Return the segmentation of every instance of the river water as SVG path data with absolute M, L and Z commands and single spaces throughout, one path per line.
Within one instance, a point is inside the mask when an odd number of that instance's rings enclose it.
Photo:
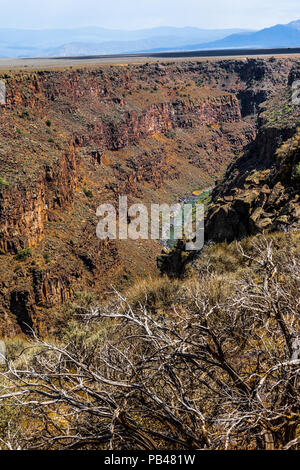
M 202 199 L 206 196 L 212 191 L 213 187 L 208 187 L 210 188 L 203 189 L 201 193 L 199 190 L 199 194 L 192 194 L 180 199 L 177 204 L 181 207 L 175 217 L 173 216 L 170 217 L 170 238 L 167 237 L 169 229 L 167 225 L 164 234 L 164 228 L 162 228 L 163 235 L 161 242 L 162 246 L 167 249 L 173 249 L 177 239 L 175 239 L 174 234 L 176 233 L 176 229 L 183 227 L 183 216 L 184 206 L 191 205 L 191 212 L 198 203 L 200 204 Z

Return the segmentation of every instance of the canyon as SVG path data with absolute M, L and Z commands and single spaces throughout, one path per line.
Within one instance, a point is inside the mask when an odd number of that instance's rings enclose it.
M 0 334 L 9 336 L 34 330 L 43 335 L 51 329 L 51 317 L 70 300 L 85 292 L 97 296 L 101 302 L 114 287 L 123 290 L 135 279 L 158 274 L 156 259 L 162 248 L 159 243 L 152 241 L 102 241 L 96 238 L 96 207 L 105 202 L 116 204 L 119 195 L 127 195 L 130 202 L 174 202 L 192 192 L 217 184 L 213 192 L 214 207 L 210 211 L 208 229 L 211 239 L 218 241 L 237 238 L 252 231 L 245 226 L 235 233 L 244 216 L 231 218 L 231 233 L 219 233 L 218 229 L 234 203 L 235 210 L 250 203 L 254 213 L 257 208 L 256 201 L 260 196 L 260 186 L 253 180 L 269 168 L 280 137 L 284 141 L 292 138 L 295 132 L 295 121 L 270 123 L 269 108 L 263 109 L 263 103 L 282 93 L 283 106 L 287 106 L 286 86 L 298 60 L 291 58 L 267 58 L 139 64 L 48 70 L 1 72 L 0 79 L 5 82 L 7 93 L 6 104 L 0 108 Z M 266 223 L 268 208 L 277 180 L 273 184 L 266 182 L 264 216 L 260 213 L 253 223 Z M 242 202 L 237 203 L 232 190 L 237 187 L 237 180 L 243 189 Z M 278 223 L 286 223 L 284 211 L 278 214 Z M 248 178 L 250 171 L 252 180 L 240 182 L 241 174 Z M 285 199 L 285 204 L 293 203 L 292 196 Z M 263 177 L 271 177 L 268 170 Z

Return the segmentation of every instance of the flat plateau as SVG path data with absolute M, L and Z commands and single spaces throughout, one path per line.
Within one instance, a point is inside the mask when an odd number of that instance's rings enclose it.
M 24 68 L 35 69 L 46 69 L 61 68 L 79 66 L 89 66 L 110 64 L 113 65 L 120 65 L 137 64 L 147 62 L 153 62 L 180 61 L 189 59 L 202 61 L 205 60 L 213 60 L 221 58 L 226 59 L 236 58 L 237 59 L 245 58 L 272 57 L 289 57 L 300 58 L 300 48 L 279 48 L 277 49 L 243 49 L 196 51 L 151 53 L 147 54 L 130 54 L 108 55 L 83 56 L 71 57 L 18 58 L 6 58 L 0 59 L 0 70 L 15 69 L 19 70 Z

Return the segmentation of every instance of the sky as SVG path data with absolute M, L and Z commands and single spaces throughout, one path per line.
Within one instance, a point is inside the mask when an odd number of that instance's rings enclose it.
M 110 29 L 141 29 L 162 26 L 175 26 L 180 27 L 191 26 L 209 29 L 237 28 L 260 29 L 280 23 L 286 23 L 300 18 L 300 0 L 294 0 L 156 0 L 0 0 L 0 28 L 40 29 L 53 28 L 68 28 L 84 26 L 98 26 Z

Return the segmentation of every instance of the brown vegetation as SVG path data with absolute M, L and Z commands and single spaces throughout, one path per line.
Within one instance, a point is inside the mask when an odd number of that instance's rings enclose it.
M 299 367 L 300 363 L 299 340 L 299 231 L 288 235 L 280 234 L 266 238 L 261 236 L 227 248 L 225 244 L 209 248 L 195 265 L 189 278 L 183 281 L 174 281 L 164 278 L 137 285 L 126 297 L 116 292 L 113 300 L 102 306 L 92 304 L 72 307 L 67 324 L 59 328 L 59 339 L 49 341 L 34 339 L 31 345 L 8 363 L 1 377 L 2 413 L 9 413 L 9 404 L 18 405 L 18 420 L 9 418 L 11 441 L 1 433 L 4 447 L 55 449 L 293 449 L 299 448 Z M 215 261 L 222 252 L 222 260 L 214 270 Z M 27 418 L 26 434 L 22 425 Z

